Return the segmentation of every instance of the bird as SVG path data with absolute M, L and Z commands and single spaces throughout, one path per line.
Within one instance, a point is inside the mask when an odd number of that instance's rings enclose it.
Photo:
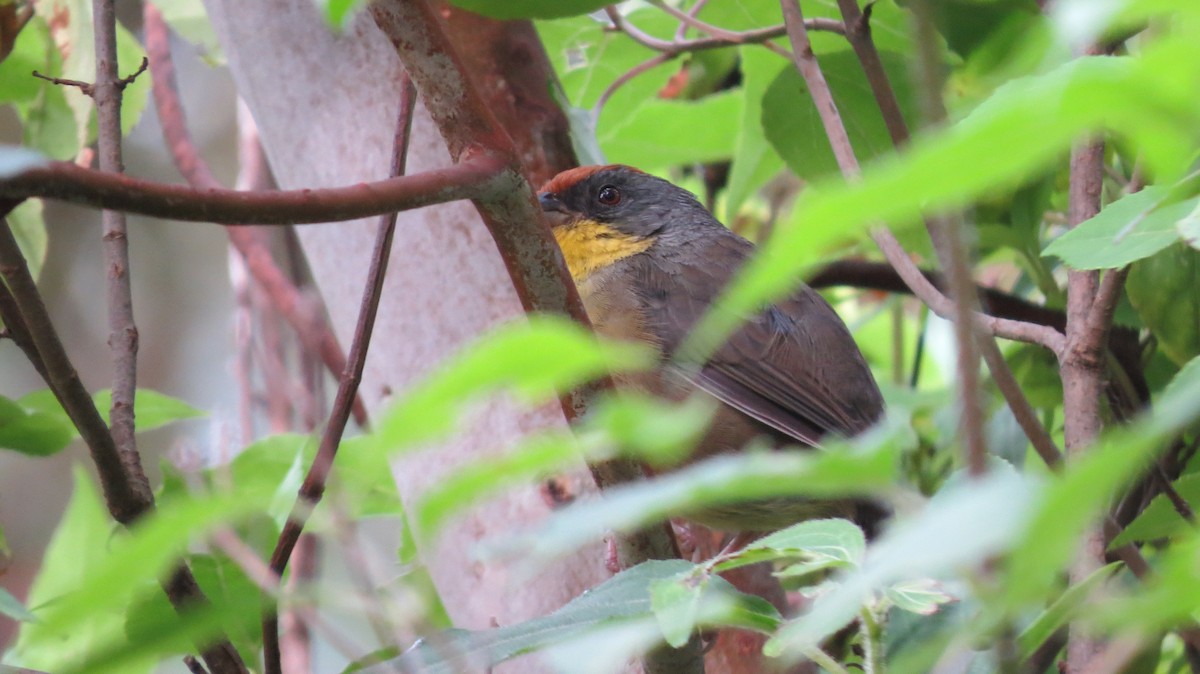
M 869 367 L 845 323 L 819 293 L 803 284 L 786 298 L 749 316 L 740 328 L 703 362 L 678 367 L 677 352 L 690 331 L 754 252 L 754 245 L 719 222 L 690 192 L 666 180 L 623 164 L 581 166 L 558 173 L 539 189 L 538 200 L 595 331 L 603 337 L 649 344 L 660 354 L 663 366 L 647 374 L 617 375 L 617 385 L 678 401 L 698 392 L 716 399 L 716 412 L 687 461 L 740 451 L 757 439 L 766 439 L 775 447 L 814 448 L 829 436 L 850 437 L 870 429 L 884 414 L 883 398 Z M 737 534 L 777 530 L 804 520 L 826 517 L 848 517 L 872 528 L 883 515 L 880 505 L 860 500 L 824 500 L 791 498 L 714 506 L 683 516 L 708 528 Z

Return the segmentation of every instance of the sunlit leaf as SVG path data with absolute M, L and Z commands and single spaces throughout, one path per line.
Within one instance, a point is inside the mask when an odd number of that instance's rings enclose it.
M 790 67 L 776 56 L 759 47 L 742 47 L 740 51 L 743 76 L 742 88 L 743 92 L 741 113 L 737 123 L 734 153 L 725 198 L 726 220 L 732 222 L 739 208 L 753 192 L 784 168 L 784 162 L 765 137 L 762 122 L 762 100 L 770 84 L 782 69 Z
M 881 432 L 858 441 L 867 447 L 857 451 L 836 445 L 825 451 L 767 452 L 751 451 L 708 459 L 647 481 L 608 490 L 603 500 L 576 503 L 555 513 L 543 524 L 531 532 L 495 542 L 494 547 L 532 562 L 558 556 L 603 536 L 608 530 L 627 531 L 674 516 L 681 516 L 720 504 L 788 497 L 819 499 L 824 497 L 877 496 L 896 476 L 899 444 L 895 435 Z
M 1165 203 L 1170 190 L 1165 187 L 1151 187 L 1125 197 L 1105 207 L 1099 214 L 1060 236 L 1045 248 L 1044 254 L 1057 257 L 1074 269 L 1100 269 L 1121 267 L 1154 254 L 1178 240 L 1176 224 L 1200 203 L 1200 198 L 1171 203 Z
M 609 371 L 645 368 L 654 362 L 649 350 L 632 344 L 600 341 L 591 333 L 567 319 L 535 315 L 506 325 L 469 347 L 450 363 L 417 386 L 387 413 L 379 424 L 378 441 L 386 448 L 404 447 L 441 436 L 450 431 L 464 405 L 478 396 L 502 388 L 511 388 L 527 399 L 567 389 Z
M 742 96 L 739 89 L 707 96 L 697 101 L 673 100 L 650 100 L 625 114 L 621 122 L 607 125 L 599 137 L 600 146 L 610 161 L 632 165 L 646 170 L 663 169 L 676 165 L 707 162 L 728 158 L 733 154 L 734 138 Z
M 918 578 L 899 582 L 892 585 L 884 590 L 884 594 L 891 604 L 902 610 L 923 615 L 931 615 L 937 612 L 942 605 L 954 601 L 954 597 L 945 591 L 937 581 L 927 578 Z
M 75 436 L 74 428 L 63 415 L 49 414 L 25 408 L 18 402 L 0 396 L 0 448 L 8 449 L 32 456 L 49 456 L 61 451 Z
M 145 388 L 137 388 L 134 400 L 136 430 L 140 432 L 147 431 L 177 421 L 206 416 L 206 412 L 198 409 L 179 399 Z M 111 390 L 105 389 L 96 393 L 93 397 L 93 401 L 107 424 L 111 405 Z
M 201 0 L 155 0 L 154 5 L 159 9 L 170 28 L 189 42 L 199 47 L 205 60 L 211 64 L 219 63 L 222 59 L 219 41 L 209 19 L 208 14 Z

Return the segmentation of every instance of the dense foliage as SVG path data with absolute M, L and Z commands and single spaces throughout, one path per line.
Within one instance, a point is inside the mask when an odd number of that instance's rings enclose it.
M 772 658 L 815 658 L 826 671 L 925 672 L 956 657 L 967 664 L 949 671 L 1052 671 L 1068 624 L 1128 649 L 1129 672 L 1188 672 L 1187 642 L 1200 608 L 1200 543 L 1190 506 L 1200 502 L 1195 452 L 1200 436 L 1200 184 L 1196 179 L 1200 124 L 1200 6 L 1190 0 L 1061 1 L 1044 8 L 1032 0 L 880 0 L 870 5 L 870 31 L 913 138 L 896 150 L 858 57 L 843 35 L 812 31 L 813 47 L 863 167 L 861 179 L 843 179 L 807 86 L 790 59 L 756 41 L 668 55 L 630 37 L 633 29 L 667 45 L 679 39 L 680 19 L 653 1 L 618 5 L 626 30 L 615 30 L 600 1 L 455 2 L 503 18 L 532 18 L 559 77 L 581 162 L 624 162 L 670 178 L 708 200 L 725 223 L 762 244 L 762 253 L 728 293 L 698 343 L 727 331 L 741 310 L 778 297 L 834 259 L 881 259 L 867 233 L 885 222 L 915 258 L 934 268 L 937 258 L 921 217 L 955 212 L 969 235 L 975 280 L 1016 299 L 1021 320 L 1067 311 L 1067 270 L 1129 270 L 1110 334 L 1103 436 L 1072 451 L 1062 471 L 1046 466 L 989 376 L 983 383 L 988 473 L 965 475 L 953 328 L 907 295 L 877 293 L 851 275 L 826 292 L 855 333 L 886 395 L 889 420 L 867 436 L 794 455 L 753 452 L 708 462 L 562 509 L 530 530 L 508 532 L 479 553 L 523 557 L 532 573 L 609 531 L 633 531 L 690 508 L 732 499 L 793 494 L 885 496 L 898 514 L 875 540 L 843 519 L 805 522 L 708 561 L 656 561 L 623 572 L 548 617 L 484 632 L 452 631 L 422 572 L 412 569 L 374 600 L 408 630 L 439 634 L 405 653 L 402 663 L 434 672 L 484 666 L 539 649 L 562 671 L 609 672 L 662 641 L 681 646 L 700 628 L 731 626 L 768 635 L 763 651 Z M 243 561 L 204 540 L 230 528 L 262 557 L 270 553 L 315 448 L 313 437 L 277 434 L 245 447 L 230 463 L 187 474 L 165 465 L 156 513 L 131 529 L 115 532 L 90 478 L 82 471 L 33 589 L 23 603 L 0 588 L 0 612 L 25 624 L 4 662 L 57 672 L 148 671 L 220 627 L 251 663 L 259 659 L 259 592 Z M 396 402 L 367 434 L 344 441 L 331 482 L 335 515 L 318 508 L 309 530 L 334 539 L 347 518 L 409 518 L 428 537 L 463 507 L 504 489 L 553 475 L 583 455 L 598 461 L 622 453 L 661 467 L 676 463 L 708 419 L 709 407 L 619 396 L 609 399 L 572 433 L 537 433 L 507 455 L 462 469 L 415 508 L 404 513 L 387 470 L 388 459 L 451 434 L 473 401 L 507 391 L 534 406 L 603 372 L 646 368 L 649 354 L 627 345 L 598 343 L 575 325 L 542 317 L 491 333 Z M 95 138 L 90 99 L 25 72 L 82 80 L 90 78 L 90 9 L 79 0 L 41 1 L 0 66 L 0 103 L 12 106 L 24 126 L 24 146 L 67 160 Z M 0 447 L 35 456 L 54 454 L 76 437 L 74 427 L 47 390 L 0 402 Z M 1055 355 L 1039 345 L 1000 341 L 1021 389 L 1059 448 L 1068 414 Z M 1106 139 L 1101 213 L 1070 229 L 1069 152 L 1091 134 Z M 772 0 L 713 0 L 691 18 L 726 31 L 753 31 L 781 23 L 780 5 Z M 735 590 L 719 573 L 765 560 L 806 608 L 784 616 L 767 601 Z M 182 554 L 213 604 L 178 619 L 155 582 Z M 1109 550 L 1133 544 L 1149 569 L 1132 569 L 1121 555 L 1085 578 L 1067 576 L 1085 535 L 1107 522 Z M 46 237 L 37 201 L 29 201 L 8 218 L 33 266 L 45 255 Z M 144 390 L 137 401 L 139 431 L 202 413 L 181 402 Z M 322 578 L 288 604 L 337 615 L 346 610 L 344 582 Z M 197 2 L 160 2 L 173 27 L 191 40 L 214 46 Z M 126 91 L 125 124 L 135 124 L 147 98 L 142 81 Z M 806 17 L 842 19 L 832 0 L 803 0 Z M 142 59 L 136 36 L 119 31 L 122 68 Z M 0 150 L 0 177 L 20 170 L 23 154 Z M 332 29 L 355 15 L 350 3 L 328 3 Z M 830 636 L 856 623 L 851 649 L 831 647 Z M 384 643 L 364 664 L 410 646 Z M 411 562 L 415 541 L 407 540 L 398 561 Z M 1095 44 L 1104 55 L 1079 56 Z

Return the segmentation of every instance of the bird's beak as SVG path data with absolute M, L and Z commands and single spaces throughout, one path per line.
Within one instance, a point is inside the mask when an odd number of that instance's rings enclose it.
M 569 209 L 560 201 L 556 195 L 550 192 L 544 192 L 539 195 L 539 202 L 547 222 L 551 228 L 564 224 L 571 219 L 573 215 Z

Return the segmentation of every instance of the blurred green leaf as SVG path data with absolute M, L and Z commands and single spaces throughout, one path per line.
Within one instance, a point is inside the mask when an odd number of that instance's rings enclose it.
M 1027 530 L 1007 562 L 1004 601 L 1013 609 L 1046 599 L 1057 580 L 1059 572 L 1075 552 L 1079 538 L 1117 489 L 1136 478 L 1164 440 L 1200 416 L 1200 358 L 1185 366 L 1159 398 L 1151 414 L 1131 425 L 1115 429 L 1105 434 L 1097 445 L 1070 464 L 1062 476 L 1052 481 L 1039 500 Z
M 13 620 L 23 622 L 32 622 L 37 620 L 37 617 L 22 605 L 20 601 L 4 588 L 0 586 L 0 614 L 8 617 Z
M 902 610 L 921 615 L 931 615 L 937 612 L 942 605 L 954 601 L 954 597 L 945 591 L 937 581 L 927 578 L 920 578 L 901 581 L 886 588 L 884 594 L 891 604 Z
M 50 456 L 64 449 L 75 436 L 74 428 L 63 415 L 49 414 L 27 409 L 18 402 L 0 396 L 0 447 L 33 456 Z
M 507 0 L 503 2 L 496 2 L 492 0 L 450 0 L 451 4 L 476 13 L 498 19 L 549 19 L 587 14 L 611 4 L 611 0 Z
M 356 518 L 383 516 L 398 516 L 404 513 L 387 456 L 377 450 L 377 443 L 367 435 L 343 439 L 339 446 L 331 481 L 343 494 L 351 515 Z
M 822 123 L 806 84 L 794 67 L 782 68 L 768 87 L 762 100 L 762 125 L 767 139 L 796 175 L 807 180 L 837 174 L 838 166 Z M 862 162 L 891 151 L 893 144 L 856 55 L 853 51 L 846 49 L 822 55 L 820 60 L 822 68 L 856 154 Z M 914 104 L 909 83 L 907 60 L 898 54 L 883 52 L 880 56 L 907 119 L 911 122 L 914 118 Z
M 123 636 L 121 626 L 111 613 L 97 610 L 83 610 L 69 630 L 56 630 L 45 620 L 47 611 L 60 604 L 69 593 L 92 582 L 92 572 L 108 555 L 115 524 L 109 516 L 90 477 L 82 467 L 76 466 L 73 471 L 73 493 L 65 511 L 45 551 L 40 569 L 28 592 L 26 604 L 41 619 L 22 625 L 17 641 L 7 657 L 28 667 L 53 672 L 67 659 L 82 654 L 99 643 Z M 151 671 L 148 662 L 143 671 Z
M 134 397 L 136 431 L 142 432 L 163 426 L 176 421 L 204 417 L 207 413 L 194 407 L 179 399 L 145 388 L 138 388 Z M 109 416 L 111 405 L 111 390 L 104 389 L 93 395 L 93 401 L 105 422 L 109 424 Z
M 832 243 L 857 236 L 875 222 L 886 222 L 894 228 L 910 227 L 923 212 L 958 206 L 984 191 L 1014 183 L 1065 151 L 1080 133 L 1100 126 L 1137 135 L 1138 146 L 1147 151 L 1146 160 L 1169 177 L 1177 176 L 1190 155 L 1191 139 L 1200 127 L 1200 111 L 1180 99 L 1175 81 L 1182 65 L 1174 61 L 1170 78 L 1155 69 L 1171 59 L 1182 58 L 1183 47 L 1173 41 L 1168 48 L 1156 43 L 1139 58 L 1081 58 L 1051 72 L 1010 82 L 963 120 L 946 129 L 916 138 L 903 155 L 888 155 L 864 169 L 863 180 L 850 183 L 835 181 L 810 186 L 799 198 L 790 218 L 780 222 L 771 237 L 728 289 L 724 298 L 695 330 L 683 353 L 703 353 L 722 342 L 739 320 L 743 309 L 778 298 L 795 286 L 797 274 Z M 1188 73 L 1200 68 L 1200 58 L 1187 62 Z
M 173 30 L 189 42 L 200 48 L 202 57 L 212 66 L 223 61 L 220 45 L 212 26 L 202 0 L 155 0 L 154 4 L 160 11 L 164 19 Z M 347 0 L 331 0 L 329 6 L 336 4 L 348 5 L 352 3 Z M 341 25 L 339 21 L 333 25 Z
M 919 514 L 909 520 L 898 522 L 868 549 L 865 561 L 860 568 L 834 579 L 832 589 L 817 598 L 808 612 L 784 625 L 765 645 L 764 653 L 773 656 L 797 657 L 818 646 L 823 639 L 851 621 L 873 594 L 903 580 L 934 578 L 961 568 L 977 564 L 1014 544 L 1026 526 L 1038 488 L 1034 482 L 1009 470 L 994 470 L 982 479 L 962 481 L 939 492 Z
M 1117 547 L 1136 542 L 1148 542 L 1156 539 L 1174 536 L 1193 529 L 1194 525 L 1185 520 L 1165 494 L 1159 494 L 1151 502 L 1113 541 L 1109 547 Z M 1173 486 L 1177 493 L 1195 510 L 1200 509 L 1200 474 L 1193 473 L 1183 476 L 1174 482 Z
M 743 91 L 741 113 L 736 125 L 736 137 L 728 184 L 725 197 L 725 220 L 731 224 L 740 207 L 753 192 L 761 187 L 784 167 L 784 162 L 767 140 L 764 132 L 762 119 L 763 99 L 769 85 L 777 78 L 780 71 L 791 66 L 766 50 L 753 46 L 746 46 L 739 49 L 743 81 L 741 87 Z
M 1170 191 L 1167 187 L 1149 187 L 1141 191 L 1127 196 L 1105 207 L 1099 214 L 1060 236 L 1045 248 L 1044 254 L 1057 257 L 1074 269 L 1100 269 L 1121 267 L 1159 252 L 1179 239 L 1175 224 L 1193 210 L 1200 201 L 1195 199 L 1167 204 L 1163 203 Z
M 900 440 L 894 428 L 860 437 L 854 445 L 833 444 L 824 451 L 763 452 L 750 449 L 739 454 L 713 457 L 647 481 L 608 490 L 603 500 L 579 502 L 556 512 L 534 530 L 493 544 L 497 551 L 517 554 L 532 562 L 556 557 L 600 537 L 610 530 L 631 531 L 644 525 L 722 504 L 787 497 L 813 498 L 879 495 L 896 478 Z
M 7 220 L 29 268 L 32 277 L 37 280 L 45 260 L 48 246 L 48 238 L 43 215 L 43 200 L 36 198 L 30 198 L 24 200 L 8 214 Z M 0 167 L 0 176 L 5 172 Z M 3 156 L 3 149 L 0 149 L 0 156 Z
M 1102 605 L 1090 607 L 1088 618 L 1100 628 L 1127 630 L 1133 627 L 1151 633 L 1193 624 L 1196 608 L 1200 603 L 1200 538 L 1193 534 L 1163 551 L 1156 559 L 1154 576 L 1133 595 L 1111 600 Z
M 1027 659 L 1058 630 L 1074 617 L 1092 592 L 1101 586 L 1123 566 L 1120 562 L 1113 562 L 1093 572 L 1081 582 L 1071 585 L 1048 607 L 1033 620 L 1017 637 L 1017 644 L 1022 660 Z
M 55 672 L 133 671 L 158 660 L 160 646 L 169 650 L 175 642 L 176 625 L 161 625 L 163 631 L 149 643 L 130 643 L 120 617 L 142 587 L 158 581 L 179 560 L 192 540 L 219 525 L 228 525 L 264 508 L 263 500 L 241 493 L 177 500 L 141 517 L 131 528 L 113 535 L 112 526 L 86 476 L 79 474 L 76 479 L 76 495 L 52 543 L 53 554 L 70 558 L 45 564 L 31 595 L 30 605 L 37 611 L 40 621 L 23 628 L 18 647 L 22 661 Z M 198 626 L 188 635 L 204 640 L 226 626 L 228 606 L 197 615 Z M 261 606 L 257 591 L 237 608 L 245 615 L 249 606 Z M 74 535 L 79 541 L 57 542 L 65 535 Z M 80 542 L 94 546 L 85 552 L 78 549 Z
M 388 451 L 437 438 L 451 431 L 463 406 L 480 395 L 502 388 L 510 388 L 527 400 L 565 390 L 608 372 L 645 368 L 653 365 L 654 359 L 648 348 L 633 344 L 601 341 L 584 328 L 566 319 L 542 315 L 530 315 L 527 320 L 517 320 L 501 327 L 467 348 L 451 362 L 416 387 L 385 414 L 378 427 L 377 439 Z
M 1177 243 L 1132 265 L 1126 281 L 1126 291 L 1130 301 L 1145 324 L 1159 341 L 1162 350 L 1177 364 L 1183 364 L 1200 354 L 1200 294 L 1196 290 L 1200 285 L 1200 251 L 1181 243 Z
M 3 84 L 0 88 L 0 103 L 7 103 L 25 106 L 32 104 L 38 96 L 43 82 L 32 75 L 32 71 L 37 70 L 44 73 L 47 69 L 47 60 L 48 50 L 53 48 L 44 22 L 35 19 L 30 22 L 17 34 L 10 53 L 0 61 L 0 80 Z
M 450 630 L 424 639 L 391 664 L 431 674 L 447 674 L 464 670 L 480 671 L 524 653 L 586 639 L 590 659 L 610 661 L 608 648 L 598 648 L 598 639 L 606 630 L 617 629 L 626 632 L 620 640 L 626 647 L 632 641 L 637 652 L 651 647 L 663 639 L 653 617 L 651 588 L 660 582 L 671 583 L 690 573 L 695 566 L 681 560 L 646 562 L 622 572 L 573 600 L 552 614 L 515 625 L 477 632 Z M 714 576 L 702 585 L 694 616 L 696 625 L 703 627 L 730 625 L 759 630 L 769 629 L 777 618 L 773 608 L 760 599 L 739 593 L 723 579 Z M 593 665 L 577 660 L 572 672 L 596 672 Z M 393 671 L 382 666 L 366 667 L 346 671 Z M 625 653 L 616 653 L 621 657 L 611 663 L 619 664 L 624 661 Z

